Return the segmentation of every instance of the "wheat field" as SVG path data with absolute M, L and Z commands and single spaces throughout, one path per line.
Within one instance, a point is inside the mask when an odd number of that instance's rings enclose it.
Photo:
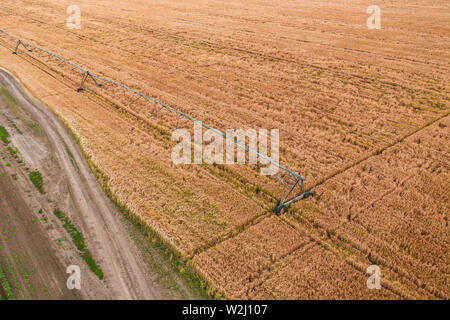
M 80 30 L 68 30 L 66 9 L 73 1 L 2 0 L 0 27 L 20 38 L 56 53 L 92 72 L 123 83 L 221 130 L 259 128 L 280 129 L 280 162 L 285 166 L 306 173 L 306 187 L 316 193 L 316 197 L 296 203 L 286 215 L 275 217 L 273 210 L 282 190 L 276 179 L 260 175 L 258 166 L 236 165 L 175 165 L 171 160 L 171 132 L 178 127 L 192 128 L 192 124 L 140 100 L 136 102 L 118 89 L 92 87 L 81 94 L 74 91 L 82 77 L 53 59 L 32 53 L 11 57 L 12 43 L 0 37 L 0 64 L 18 76 L 34 94 L 58 115 L 76 135 L 108 192 L 160 238 L 176 254 L 186 261 L 218 297 L 244 299 L 448 299 L 450 295 L 449 245 L 450 161 L 449 105 L 450 97 L 450 4 L 446 1 L 378 1 L 382 14 L 382 30 L 367 30 L 366 1 L 237 1 L 176 0 L 163 1 L 80 1 L 82 24 Z M 382 270 L 382 290 L 368 290 L 366 268 L 374 264 Z

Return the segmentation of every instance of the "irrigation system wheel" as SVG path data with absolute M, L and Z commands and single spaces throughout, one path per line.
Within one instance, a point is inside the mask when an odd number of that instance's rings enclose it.
M 281 204 L 277 206 L 276 211 L 276 215 L 283 215 L 287 210 L 287 206 L 285 204 Z

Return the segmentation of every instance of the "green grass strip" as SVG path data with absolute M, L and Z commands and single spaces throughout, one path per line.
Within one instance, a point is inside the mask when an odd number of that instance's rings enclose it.
M 23 133 L 17 126 L 14 122 L 9 119 L 8 120 L 8 121 L 10 124 L 17 132 L 18 133 L 21 135 L 23 135 Z
M 3 88 L 1 88 L 0 91 L 0 95 L 4 96 L 8 101 L 16 105 L 18 105 L 18 102 L 16 100 L 10 93 L 7 89 Z
M 22 296 L 23 299 L 24 297 L 24 296 L 21 285 L 17 278 L 13 267 L 9 260 L 9 259 L 6 258 L 5 261 L 7 265 L 8 270 L 13 280 L 15 286 L 20 296 Z
M 33 295 L 34 297 L 35 292 L 32 286 L 31 285 L 30 281 L 29 277 L 30 278 L 29 274 L 28 274 L 20 261 L 19 257 L 16 255 L 15 254 L 14 258 L 16 262 L 17 267 L 18 267 L 21 274 L 24 279 L 25 282 L 32 297 Z
M 18 149 L 17 148 L 13 148 L 9 146 L 8 145 L 8 150 L 12 156 L 14 156 L 18 153 Z
M 43 179 L 41 173 L 38 171 L 34 171 L 29 174 L 29 177 L 31 181 L 35 186 L 42 195 L 44 193 L 43 186 Z
M 15 300 L 14 296 L 8 281 L 0 265 L 0 281 L 6 293 L 8 300 Z
M 6 144 L 10 143 L 9 142 L 8 140 L 9 134 L 6 129 L 2 126 L 0 126 L 0 139 Z
M 54 214 L 57 218 L 63 222 L 63 226 L 71 237 L 73 242 L 79 251 L 80 256 L 83 258 L 88 265 L 91 271 L 98 276 L 101 281 L 104 277 L 103 272 L 97 264 L 90 252 L 87 248 L 85 242 L 84 237 L 81 232 L 79 232 L 73 223 L 69 219 L 65 214 L 58 209 L 54 209 Z
M 67 145 L 65 143 L 65 148 L 67 153 L 68 153 L 70 160 L 72 164 L 78 172 L 79 170 L 79 168 L 72 153 Z

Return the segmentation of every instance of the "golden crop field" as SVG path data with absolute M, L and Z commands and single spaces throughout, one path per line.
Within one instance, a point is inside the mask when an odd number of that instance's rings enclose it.
M 244 299 L 347 299 L 450 298 L 449 242 L 450 182 L 450 119 L 450 3 L 446 1 L 377 1 L 382 13 L 382 30 L 367 30 L 367 1 L 297 0 L 293 1 L 239 0 L 218 1 L 196 0 L 140 1 L 80 0 L 81 30 L 69 30 L 66 26 L 68 0 L 2 0 L 0 15 L 0 27 L 19 38 L 55 53 L 93 73 L 115 80 L 184 112 L 220 130 L 260 128 L 280 130 L 280 164 L 295 171 L 301 169 L 306 175 L 305 185 L 317 195 L 294 204 L 284 216 L 274 216 L 274 209 L 283 189 L 275 178 L 261 175 L 257 165 L 175 165 L 171 159 L 171 133 L 178 127 L 192 128 L 192 124 L 141 99 L 134 99 L 119 89 L 106 86 L 76 93 L 82 76 L 61 62 L 37 51 L 11 56 L 15 43 L 0 35 L 0 65 L 13 73 L 74 132 L 105 187 L 112 197 L 153 230 L 164 243 L 191 266 L 218 297 Z M 369 290 L 366 285 L 368 265 L 378 265 L 382 273 L 381 290 Z

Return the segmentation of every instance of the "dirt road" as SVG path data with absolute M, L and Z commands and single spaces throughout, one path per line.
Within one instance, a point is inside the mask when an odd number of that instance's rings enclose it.
M 87 246 L 103 271 L 105 280 L 99 280 L 83 261 L 77 257 L 76 249 L 70 241 L 66 248 L 70 253 L 65 255 L 79 263 L 82 271 L 82 288 L 80 292 L 67 292 L 63 265 L 64 259 L 59 253 L 49 252 L 53 263 L 47 264 L 48 268 L 58 267 L 57 282 L 59 287 L 64 288 L 62 292 L 49 296 L 56 298 L 119 299 L 143 299 L 192 298 L 193 294 L 188 291 L 180 278 L 174 274 L 170 275 L 172 284 L 162 280 L 161 273 L 173 273 L 169 264 L 150 246 L 146 246 L 144 241 L 139 242 L 139 236 L 134 235 L 130 224 L 102 191 L 74 139 L 54 114 L 30 95 L 24 87 L 7 71 L 0 69 L 0 85 L 10 93 L 14 102 L 16 111 L 10 111 L 6 108 L 2 108 L 4 117 L 19 131 L 29 130 L 31 134 L 16 134 L 11 137 L 11 141 L 25 163 L 32 169 L 38 170 L 43 174 L 45 194 L 39 194 L 36 189 L 32 191 L 36 209 L 40 206 L 50 217 L 55 207 L 60 208 L 81 231 L 86 239 Z M 33 188 L 26 174 L 12 175 L 19 184 L 14 196 L 23 198 L 13 202 L 12 196 L 7 199 L 20 206 L 26 207 L 23 192 Z M 55 217 L 50 226 L 46 227 L 50 239 L 56 241 L 65 231 Z M 28 246 L 27 241 L 34 241 L 29 245 L 51 249 L 56 246 L 43 243 L 49 239 L 35 240 L 36 236 L 27 238 L 29 234 L 37 234 L 24 231 L 24 246 Z M 12 160 L 6 171 L 19 172 L 20 168 L 11 168 Z M 45 275 L 54 272 L 49 270 L 39 270 Z M 179 289 L 172 293 L 174 286 Z M 22 214 L 24 210 L 14 210 Z M 57 258 L 61 261 L 60 265 L 56 262 Z M 33 209 L 33 203 L 27 206 Z M 42 227 L 40 232 L 47 232 Z M 150 265 L 147 260 L 152 260 Z

